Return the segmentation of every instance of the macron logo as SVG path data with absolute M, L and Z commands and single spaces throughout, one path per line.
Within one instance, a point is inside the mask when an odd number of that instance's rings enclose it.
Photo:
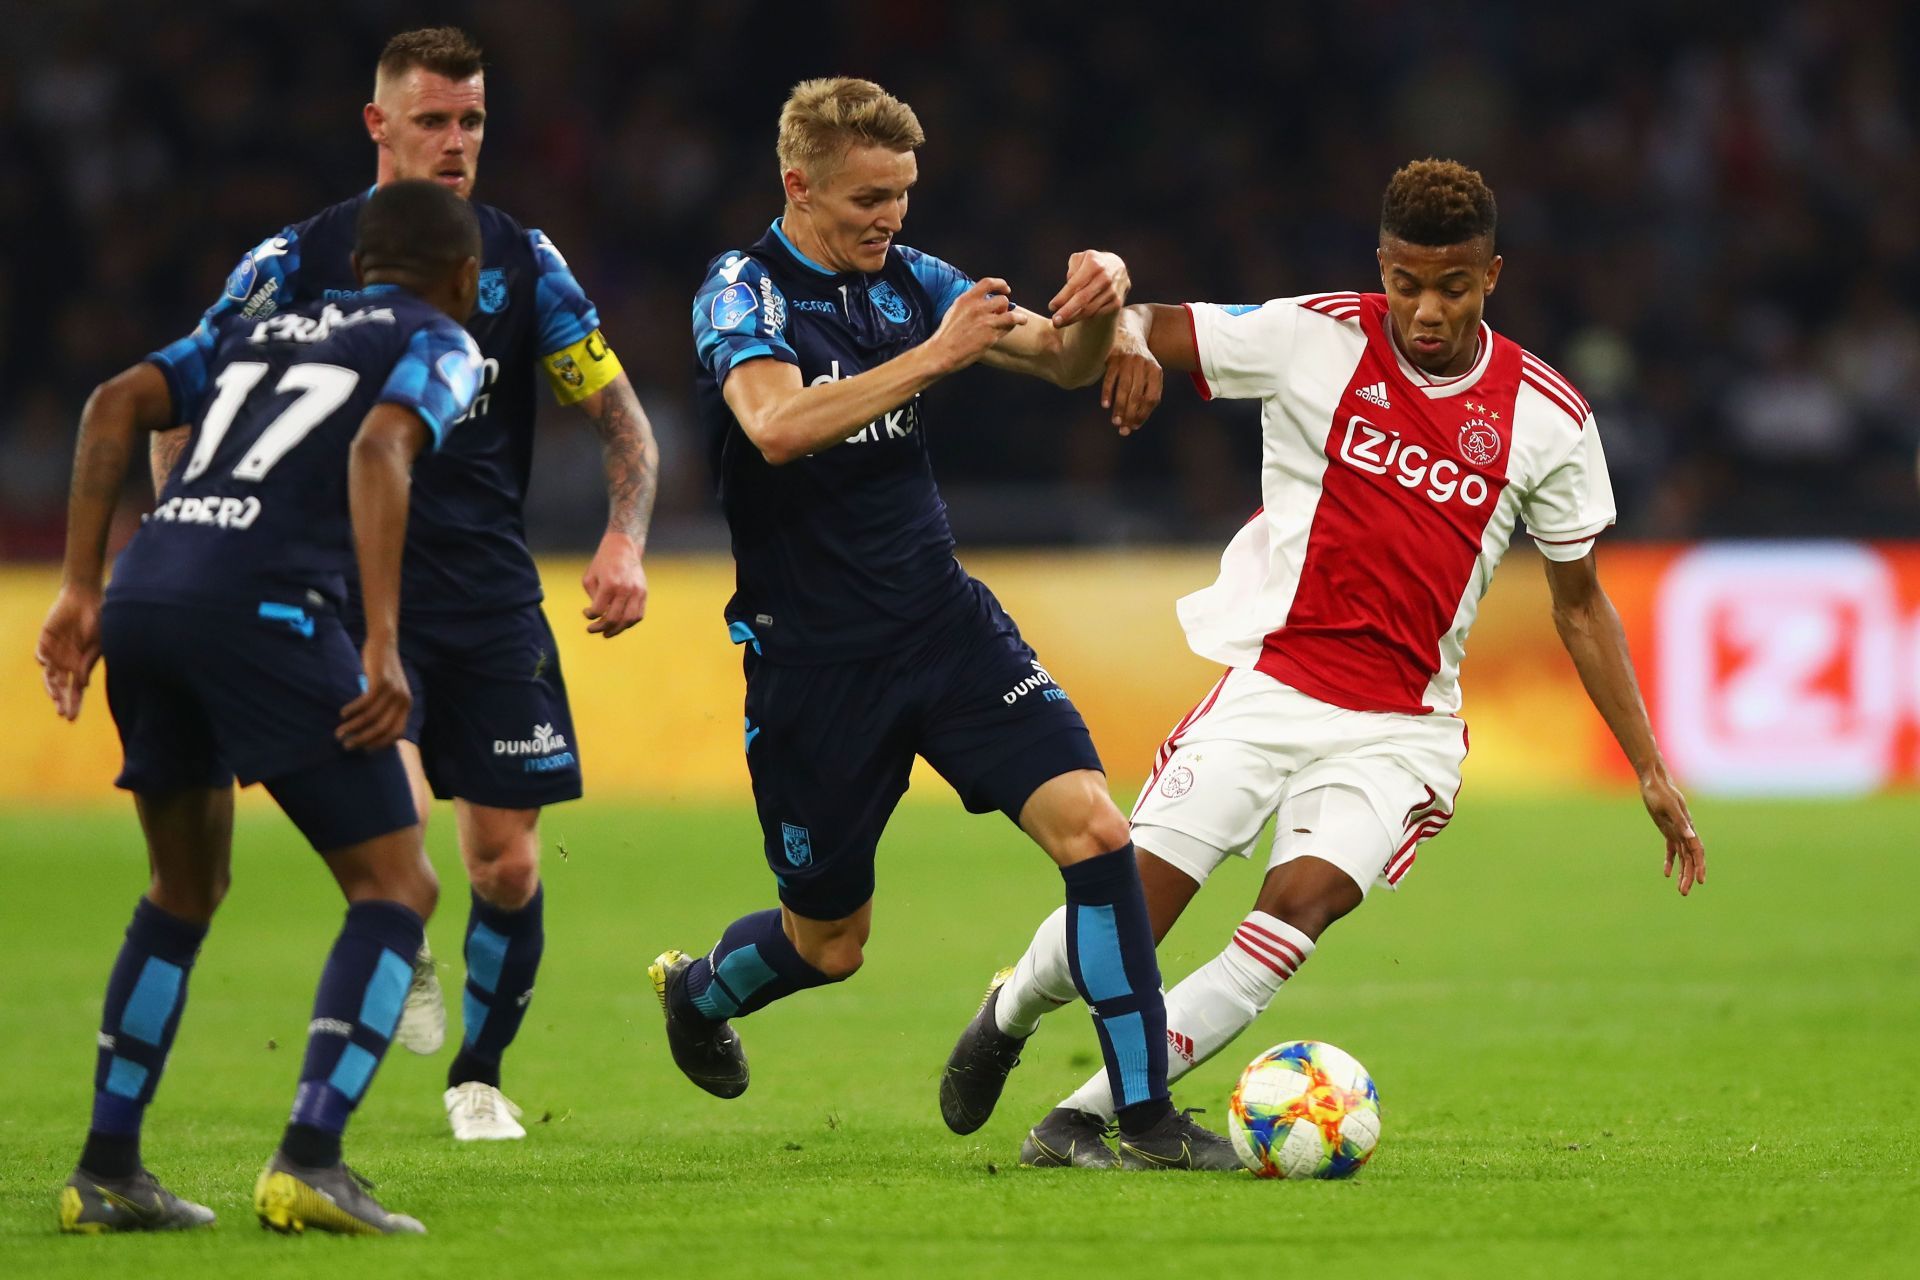
M 1357 397 L 1385 410 L 1390 408 L 1386 383 L 1382 381 L 1366 387 L 1357 389 L 1355 393 Z

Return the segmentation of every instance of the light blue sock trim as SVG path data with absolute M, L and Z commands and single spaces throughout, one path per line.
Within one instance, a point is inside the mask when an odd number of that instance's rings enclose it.
M 106 1086 L 106 1092 L 122 1098 L 137 1099 L 145 1085 L 149 1072 L 147 1068 L 128 1059 L 116 1055 L 111 1060 Z
M 180 965 L 148 955 L 121 1016 L 119 1032 L 151 1045 L 159 1046 L 164 1036 L 164 1030 L 175 1009 L 185 975 Z
M 1101 1020 L 1111 1046 L 1120 1077 L 1120 1088 L 1116 1095 L 1116 1104 L 1120 1108 L 1149 1100 L 1147 1049 L 1142 1015 L 1134 1012 Z
M 1110 905 L 1091 905 L 1082 903 L 1077 906 L 1077 946 L 1079 963 L 1087 999 L 1095 1003 L 1102 1000 L 1126 998 L 1132 994 L 1126 974 L 1119 942 L 1114 908 Z
M 765 986 L 777 978 L 776 972 L 762 957 L 755 943 L 728 954 L 715 969 L 713 979 L 704 992 L 693 998 L 693 1004 L 707 1017 L 718 1020 L 733 1016 L 744 1003 Z
M 491 1008 L 476 997 L 469 988 L 463 991 L 463 1043 L 470 1047 L 476 1042 L 486 1021 Z
M 358 1045 L 348 1043 L 327 1081 L 328 1085 L 344 1096 L 349 1102 L 356 1103 L 366 1088 L 379 1060 L 370 1052 Z
M 358 1019 L 361 1025 L 385 1038 L 391 1038 L 397 1024 L 412 975 L 412 963 L 390 949 L 383 949 L 375 971 L 365 991 Z
M 469 980 L 489 994 L 493 994 L 497 989 L 509 945 L 508 937 L 482 923 L 475 922 L 467 939 L 466 952 Z

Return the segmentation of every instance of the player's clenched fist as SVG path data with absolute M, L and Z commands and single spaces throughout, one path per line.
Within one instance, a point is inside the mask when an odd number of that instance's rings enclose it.
M 1084 250 L 1070 255 L 1066 282 L 1048 305 L 1055 328 L 1064 328 L 1078 321 L 1107 315 L 1119 310 L 1125 303 L 1131 282 L 1126 263 L 1117 255 L 1106 251 Z
M 1026 323 L 1027 316 L 1011 307 L 1009 284 L 1001 278 L 989 277 L 978 281 L 951 305 L 929 343 L 943 353 L 948 372 L 956 371 L 972 364 L 1007 333 Z

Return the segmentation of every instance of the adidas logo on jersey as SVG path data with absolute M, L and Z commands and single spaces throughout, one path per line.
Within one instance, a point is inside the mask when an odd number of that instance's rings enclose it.
M 1355 393 L 1357 397 L 1383 409 L 1390 409 L 1386 383 L 1382 381 L 1366 387 L 1357 389 Z

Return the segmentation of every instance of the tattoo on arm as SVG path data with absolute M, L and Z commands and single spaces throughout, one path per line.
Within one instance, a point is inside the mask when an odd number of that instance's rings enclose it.
M 650 423 L 628 379 L 622 374 L 584 406 L 603 444 L 609 503 L 609 527 L 645 544 L 656 496 L 658 475 L 658 449 Z
M 167 479 L 176 464 L 188 441 L 190 430 L 184 427 L 152 432 L 149 450 L 149 457 L 154 493 L 156 498 L 164 488 Z

